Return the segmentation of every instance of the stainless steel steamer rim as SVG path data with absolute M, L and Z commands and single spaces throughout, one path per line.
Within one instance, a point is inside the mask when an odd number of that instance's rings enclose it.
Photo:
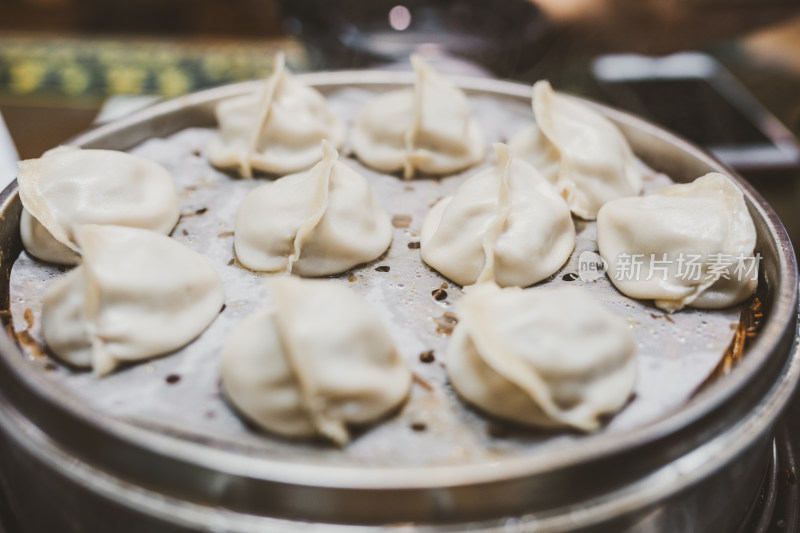
M 303 467 L 262 459 L 254 459 L 157 434 L 102 416 L 47 389 L 40 377 L 23 360 L 18 349 L 6 334 L 0 338 L 3 389 L 23 415 L 51 436 L 59 446 L 105 469 L 147 484 L 164 477 L 164 473 L 136 475 L 130 465 L 169 468 L 176 481 L 244 483 L 243 487 L 320 491 L 328 488 L 353 495 L 365 490 L 384 492 L 414 502 L 442 491 L 475 488 L 511 488 L 521 480 L 607 461 L 660 444 L 663 452 L 656 463 L 665 464 L 692 449 L 700 450 L 702 441 L 728 435 L 706 466 L 720 465 L 770 428 L 797 383 L 797 356 L 790 352 L 795 337 L 797 294 L 796 264 L 788 236 L 773 211 L 747 183 L 692 145 L 644 121 L 621 112 L 598 106 L 604 114 L 619 124 L 641 158 L 680 181 L 712 170 L 727 172 L 743 188 L 759 232 L 759 248 L 767 258 L 761 283 L 767 283 L 768 315 L 762 331 L 734 372 L 708 387 L 674 415 L 621 435 L 589 437 L 572 447 L 541 457 L 527 457 L 496 464 L 418 469 Z M 87 147 L 126 149 L 150 137 L 165 135 L 190 126 L 213 126 L 213 104 L 222 99 L 254 90 L 260 82 L 249 82 L 205 91 L 160 104 L 125 119 L 97 128 L 77 138 L 71 144 Z M 370 72 L 313 73 L 300 76 L 304 81 L 323 90 L 356 85 L 387 89 L 411 83 L 411 73 Z M 19 206 L 14 183 L 2 193 L 3 208 L 2 265 L 7 272 L 20 247 L 17 229 Z M 528 100 L 531 88 L 516 83 L 464 78 L 455 81 L 469 93 L 491 94 Z M 101 438 L 101 445 L 120 452 L 85 455 L 86 439 Z M 745 431 L 733 432 L 742 414 L 747 413 Z M 726 424 L 707 420 L 714 414 L 727 413 Z M 448 504 L 441 501 L 428 510 L 433 520 L 440 514 L 435 507 Z M 213 494 L 203 493 L 199 499 L 208 502 Z M 14 431 L 6 419 L 1 421 L 8 431 Z M 631 474 L 634 479 L 642 478 L 642 470 Z M 193 497 L 197 487 L 185 487 Z M 683 176 L 675 175 L 674 168 L 681 168 Z

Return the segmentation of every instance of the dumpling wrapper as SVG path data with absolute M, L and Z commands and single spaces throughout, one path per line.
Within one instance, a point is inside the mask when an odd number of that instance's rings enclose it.
M 478 174 L 463 183 L 454 194 L 443 199 L 433 206 L 423 224 L 421 234 L 421 254 L 425 262 L 456 283 L 466 286 L 491 280 L 502 286 L 528 286 L 545 279 L 564 265 L 575 247 L 575 230 L 569 207 L 553 188 L 533 167 L 523 160 L 511 156 L 507 146 L 496 142 L 494 146 L 498 157 L 497 165 Z
M 319 143 L 325 139 L 338 149 L 344 144 L 345 130 L 341 121 L 331 112 L 323 95 L 313 88 L 294 78 L 285 66 L 284 54 L 278 53 L 275 60 L 275 71 L 266 81 L 262 91 L 225 100 L 217 104 L 216 115 L 219 126 L 219 134 L 207 146 L 207 155 L 212 165 L 221 168 L 236 168 L 242 177 L 251 178 L 253 169 L 273 174 L 282 175 L 307 169 L 323 158 Z
M 411 179 L 417 171 L 432 175 L 448 174 L 474 165 L 484 160 L 485 150 L 482 130 L 476 120 L 472 118 L 468 102 L 463 92 L 436 74 L 432 68 L 420 57 L 412 55 L 411 60 L 416 76 L 414 88 L 392 91 L 379 96 L 369 103 L 357 118 L 351 139 L 353 149 L 358 158 L 366 165 L 382 172 L 403 171 L 404 178 Z
M 170 173 L 156 162 L 122 152 L 107 150 L 82 149 L 64 146 L 47 152 L 40 158 L 20 162 L 18 175 L 19 193 L 23 208 L 20 222 L 23 245 L 30 254 L 42 260 L 58 264 L 73 265 L 80 263 L 80 249 L 74 237 L 74 228 L 83 224 L 108 224 L 142 228 L 168 234 L 172 231 L 180 216 L 177 192 Z
M 459 321 L 453 333 L 447 353 L 447 373 L 454 388 L 463 399 L 487 413 L 516 423 L 544 428 L 570 427 L 585 431 L 597 430 L 602 416 L 617 412 L 627 403 L 634 389 L 636 377 L 635 341 L 625 319 L 614 314 L 594 299 L 589 291 L 572 287 L 519 289 L 515 288 L 500 289 L 495 284 L 483 284 L 466 293 L 458 306 Z
M 274 306 L 251 315 L 231 333 L 224 346 L 221 362 L 222 381 L 227 399 L 248 419 L 271 432 L 290 437 L 324 436 L 341 445 L 349 440 L 347 425 L 369 423 L 386 416 L 405 401 L 411 385 L 411 371 L 375 312 L 355 291 L 331 281 L 280 277 L 270 280 L 269 287 L 274 299 Z
M 386 250 L 392 241 L 392 227 L 390 218 L 378 201 L 365 178 L 347 166 L 337 161 L 338 153 L 327 142 L 323 141 L 323 160 L 306 172 L 286 176 L 253 189 L 242 202 L 237 210 L 234 232 L 234 247 L 237 259 L 245 267 L 257 271 L 294 273 L 303 276 L 322 276 L 340 273 L 352 267 L 379 258 Z
M 667 311 L 675 311 L 687 306 L 708 309 L 722 308 L 737 304 L 751 295 L 757 286 L 758 265 L 755 256 L 756 230 L 742 193 L 728 177 L 719 173 L 709 173 L 688 184 L 678 184 L 666 187 L 643 197 L 621 199 L 607 203 L 600 211 L 597 222 L 598 248 L 608 267 L 607 273 L 613 284 L 628 297 L 639 299 L 653 299 L 656 306 Z
M 207 259 L 175 240 L 152 231 L 116 226 L 85 225 L 75 228 L 75 237 L 83 252 L 83 263 L 52 284 L 44 294 L 42 325 L 45 343 L 55 355 L 74 366 L 91 367 L 98 376 L 109 374 L 121 363 L 142 360 L 171 352 L 185 345 L 202 333 L 218 314 L 224 302 L 224 291 L 222 281 Z
M 540 171 L 551 183 L 555 184 L 575 215 L 587 220 L 594 220 L 600 207 L 611 200 L 623 197 L 639 195 L 642 190 L 642 166 L 636 159 L 627 141 L 617 127 L 609 120 L 585 104 L 554 91 L 548 82 L 543 80 L 534 84 L 532 104 L 536 123 L 513 137 L 509 145 L 514 154 L 525 159 Z

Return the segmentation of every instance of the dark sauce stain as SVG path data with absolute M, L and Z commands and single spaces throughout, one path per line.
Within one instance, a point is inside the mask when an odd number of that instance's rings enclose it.
M 446 291 L 441 288 L 437 288 L 439 289 L 436 289 L 431 293 L 435 300 L 440 301 L 442 301 L 446 299 L 448 295 Z
M 174 384 L 178 383 L 181 379 L 181 376 L 180 376 L 176 374 L 171 374 L 167 376 L 166 375 L 165 381 L 169 384 Z
M 424 352 L 419 355 L 419 360 L 424 363 L 433 363 L 435 360 L 434 352 L 433 350 L 429 350 L 429 351 Z
M 200 150 L 196 149 L 194 150 L 192 150 L 192 155 L 196 157 L 200 157 L 201 155 L 201 154 Z
M 187 213 L 183 213 L 179 216 L 184 217 L 199 216 L 204 214 L 209 210 L 208 207 L 204 207 L 200 208 L 195 211 Z
M 578 275 L 574 273 L 567 273 L 562 276 L 562 280 L 570 282 L 578 279 Z
M 386 265 L 382 265 L 375 268 L 375 270 L 379 272 L 389 272 L 390 270 L 390 266 Z
M 421 245 L 420 246 L 420 242 L 409 242 L 407 246 L 408 246 L 409 249 L 419 249 Z
M 399 214 L 393 216 L 391 221 L 393 226 L 396 228 L 401 228 L 401 229 L 409 227 L 412 221 L 412 216 L 404 214 Z
M 423 422 L 413 422 L 410 426 L 413 431 L 418 432 L 422 432 L 426 430 L 427 428 L 427 424 Z
M 182 233 L 184 236 L 188 236 L 189 234 L 189 233 L 186 228 L 182 229 Z
M 675 323 L 673 319 L 667 314 L 663 314 L 649 313 L 652 318 L 657 319 L 664 319 L 669 322 L 674 324 Z
M 449 312 L 445 312 L 442 316 L 433 319 L 437 326 L 436 331 L 439 334 L 446 335 L 450 336 L 458 322 L 458 317 L 454 314 Z
M 226 310 L 227 306 L 224 302 L 219 312 L 220 314 Z
M 219 233 L 217 237 L 220 238 L 227 238 L 235 236 L 233 231 L 224 231 L 226 232 Z
M 348 282 L 352 282 L 350 283 L 357 281 L 358 278 L 353 274 L 350 274 L 348 277 Z
M 235 260 L 233 257 L 232 260 L 231 258 L 227 264 L 227 266 L 233 266 L 235 262 Z

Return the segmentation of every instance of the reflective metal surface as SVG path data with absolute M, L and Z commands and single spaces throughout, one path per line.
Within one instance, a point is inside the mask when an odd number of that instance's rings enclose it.
M 34 532 L 58 525 L 61 531 L 105 530 L 113 522 L 115 531 L 229 530 L 233 531 L 336 530 L 330 523 L 380 525 L 412 522 L 436 531 L 537 529 L 543 531 L 589 530 L 640 531 L 732 531 L 743 520 L 768 461 L 773 425 L 797 385 L 800 362 L 796 349 L 797 270 L 791 244 L 773 211 L 741 180 L 757 228 L 767 315 L 763 329 L 733 373 L 711 384 L 674 415 L 620 435 L 600 435 L 552 453 L 494 464 L 420 469 L 289 466 L 278 461 L 256 460 L 126 425 L 56 396 L 21 358 L 19 350 L 9 335 L 0 335 L 0 388 L 4 405 L 0 417 L 6 445 L 0 463 L 13 499 L 37 496 L 48 501 L 45 507 L 22 503 L 24 521 Z M 218 100 L 255 89 L 253 84 L 241 84 L 185 96 L 92 131 L 74 141 L 82 146 L 121 149 L 192 126 L 214 126 L 213 107 Z M 598 108 L 621 127 L 637 154 L 649 165 L 679 181 L 688 181 L 712 169 L 731 173 L 695 147 L 654 126 L 623 113 L 602 107 Z M 19 202 L 13 184 L 0 196 L 0 272 L 6 277 L 21 248 L 18 235 Z M 304 75 L 303 80 L 323 90 L 344 86 L 393 87 L 411 82 L 409 73 L 341 72 Z M 457 82 L 469 92 L 527 101 L 531 94 L 528 86 L 497 81 L 464 79 Z M 8 307 L 8 283 L 0 287 L 3 307 Z M 24 480 L 18 487 L 9 487 L 9 479 Z M 328 523 L 311 527 L 305 521 Z

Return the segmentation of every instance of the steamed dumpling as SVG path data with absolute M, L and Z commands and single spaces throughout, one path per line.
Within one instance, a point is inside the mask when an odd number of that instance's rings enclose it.
M 568 259 L 575 245 L 575 229 L 568 206 L 547 181 L 529 164 L 518 158 L 511 157 L 507 146 L 498 143 L 494 145 L 498 158 L 497 166 L 479 173 L 462 184 L 454 194 L 443 199 L 434 205 L 424 221 L 421 234 L 421 250 L 423 261 L 462 287 L 485 281 L 493 281 L 502 286 L 528 286 L 546 278 L 558 270 Z
M 521 424 L 542 427 L 570 427 L 586 431 L 598 429 L 601 415 L 617 412 L 624 406 L 633 392 L 636 378 L 635 342 L 625 320 L 606 309 L 585 290 L 572 287 L 520 289 L 516 288 L 501 289 L 492 284 L 483 284 L 465 294 L 458 307 L 459 321 L 453 333 L 447 354 L 447 373 L 454 388 L 463 399 L 489 414 Z
M 42 260 L 60 264 L 74 265 L 79 263 L 81 250 L 74 237 L 74 227 L 83 224 L 109 224 L 143 228 L 167 234 L 174 228 L 180 216 L 178 197 L 171 175 L 162 166 L 149 160 L 118 151 L 61 147 L 48 152 L 38 159 L 26 160 L 19 163 L 18 181 L 20 197 L 23 207 L 20 224 L 22 241 L 27 252 Z
M 235 254 L 239 262 L 250 270 L 293 273 L 303 276 L 322 276 L 340 273 L 354 266 L 376 259 L 386 251 L 392 240 L 391 220 L 374 195 L 364 177 L 337 160 L 338 154 L 329 144 L 323 142 L 323 160 L 307 172 L 290 175 L 257 187 L 242 202 L 236 214 L 234 237 Z
M 225 100 L 218 104 L 216 113 L 220 134 L 208 145 L 207 152 L 210 161 L 214 166 L 222 168 L 236 168 L 242 177 L 251 178 L 253 169 L 280 175 L 301 171 L 310 167 L 321 159 L 320 141 L 325 139 L 338 148 L 344 143 L 345 131 L 342 122 L 331 113 L 324 97 L 316 90 L 295 79 L 285 66 L 283 53 L 276 54 L 274 73 L 267 79 L 262 91 Z
M 75 228 L 75 238 L 83 252 L 83 263 L 51 285 L 44 294 L 42 325 L 45 342 L 53 353 L 70 364 L 80 367 L 91 367 L 98 376 L 110 373 L 121 363 L 146 359 L 176 350 L 196 338 L 217 316 L 224 302 L 224 293 L 221 279 L 208 261 L 179 242 L 161 234 L 146 230 L 116 226 L 84 225 Z
M 340 445 L 350 440 L 346 425 L 368 423 L 384 417 L 404 402 L 410 389 L 411 375 L 409 367 L 374 311 L 353 291 L 334 282 L 281 277 L 272 279 L 269 285 L 274 301 L 272 308 L 253 314 L 231 333 L 223 349 L 221 365 L 222 380 L 226 397 L 248 419 L 273 433 L 293 437 L 325 436 Z
M 478 124 L 471 116 L 467 100 L 462 91 L 438 76 L 429 65 L 417 56 L 412 56 L 411 61 L 416 74 L 416 82 L 413 88 L 392 91 L 379 96 L 369 103 L 357 119 L 351 140 L 354 152 L 364 164 L 382 172 L 394 172 L 402 169 L 405 178 L 410 179 L 419 171 L 426 174 L 439 175 L 451 173 L 479 163 L 484 159 L 484 146 L 483 135 Z
M 624 136 L 612 122 L 587 105 L 577 100 L 555 92 L 547 81 L 538 81 L 533 88 L 533 110 L 537 123 L 516 135 L 509 143 L 512 151 L 516 156 L 525 158 L 556 186 L 569 205 L 573 213 L 584 219 L 594 220 L 601 206 L 610 200 L 640 194 L 642 190 L 642 177 L 641 168 Z
M 598 215 L 597 227 L 599 252 L 607 263 L 609 278 L 620 291 L 631 298 L 655 300 L 655 306 L 673 312 L 685 306 L 701 308 L 722 308 L 741 302 L 752 294 L 757 285 L 758 264 L 753 254 L 756 242 L 756 230 L 742 193 L 727 176 L 717 173 L 710 173 L 690 183 L 668 186 L 644 197 L 620 199 L 606 204 Z

